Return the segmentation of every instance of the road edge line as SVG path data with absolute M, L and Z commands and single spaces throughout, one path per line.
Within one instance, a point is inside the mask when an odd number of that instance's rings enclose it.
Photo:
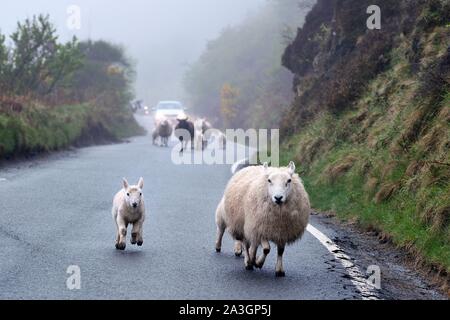
M 319 230 L 310 224 L 307 227 L 307 231 L 319 241 L 342 265 L 350 277 L 350 280 L 362 296 L 362 300 L 379 300 L 378 294 L 374 287 L 369 283 L 364 275 L 358 267 L 354 264 L 349 256 L 336 244 L 332 240 Z

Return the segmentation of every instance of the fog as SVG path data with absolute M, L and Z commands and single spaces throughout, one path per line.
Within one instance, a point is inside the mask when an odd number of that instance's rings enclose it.
M 200 56 L 208 41 L 216 37 L 225 26 L 237 24 L 267 0 L 130 0 L 126 1 L 110 0 L 80 0 L 76 1 L 58 0 L 23 0 L 7 1 L 3 0 L 0 15 L 0 32 L 8 35 L 14 30 L 17 22 L 36 14 L 42 13 L 49 14 L 61 38 L 65 40 L 75 35 L 80 39 L 104 39 L 124 46 L 136 65 L 137 76 L 136 87 L 136 96 L 145 100 L 151 106 L 159 100 L 170 99 L 182 99 L 183 95 L 181 80 L 186 68 Z M 67 10 L 70 5 L 77 5 L 81 10 L 81 28 L 73 31 L 67 27 L 68 14 Z

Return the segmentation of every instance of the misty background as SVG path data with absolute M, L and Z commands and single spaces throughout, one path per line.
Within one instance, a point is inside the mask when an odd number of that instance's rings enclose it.
M 18 0 L 13 2 L 3 1 L 0 13 L 1 33 L 8 35 L 16 28 L 17 22 L 40 13 L 48 14 L 63 42 L 75 35 L 81 40 L 92 39 L 103 39 L 124 46 L 127 53 L 136 65 L 137 76 L 136 83 L 136 97 L 144 99 L 147 104 L 154 105 L 158 100 L 183 98 L 183 90 L 181 82 L 183 75 L 188 68 L 200 55 L 205 48 L 208 41 L 217 37 L 224 28 L 237 24 L 261 6 L 267 0 L 191 0 L 187 1 L 173 0 L 131 0 L 124 2 L 105 0 L 90 1 L 86 0 L 70 1 L 39 0 L 35 1 Z M 68 13 L 67 9 L 71 4 L 81 7 L 81 30 L 70 30 L 67 26 Z

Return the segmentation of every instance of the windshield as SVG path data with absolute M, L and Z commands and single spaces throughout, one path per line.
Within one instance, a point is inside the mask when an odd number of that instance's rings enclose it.
M 182 110 L 183 108 L 181 104 L 177 103 L 159 103 L 156 109 L 159 110 L 174 110 L 172 109 L 178 110 Z

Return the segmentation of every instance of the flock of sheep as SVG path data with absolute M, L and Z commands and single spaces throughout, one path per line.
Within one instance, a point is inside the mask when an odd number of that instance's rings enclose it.
M 216 211 L 217 236 L 216 241 L 216 252 L 221 252 L 224 233 L 228 231 L 235 241 L 234 250 L 236 256 L 245 255 L 244 263 L 247 270 L 262 268 L 271 249 L 270 243 L 276 244 L 277 250 L 276 277 L 284 277 L 283 256 L 286 246 L 300 240 L 308 224 L 311 210 L 309 198 L 302 181 L 296 173 L 295 163 L 291 162 L 288 167 L 282 168 L 269 167 L 267 163 L 261 166 L 251 166 L 245 161 L 234 167 L 236 171 L 228 184 Z M 131 185 L 124 179 L 122 188 L 114 197 L 112 213 L 117 229 L 116 249 L 125 251 L 126 245 L 127 227 L 132 223 L 131 244 L 143 246 L 143 225 L 145 218 L 145 207 L 143 193 L 144 181 L 142 177 L 136 185 Z M 169 139 L 174 132 L 182 144 L 182 152 L 190 141 L 192 150 L 197 147 L 203 150 L 208 139 L 205 135 L 210 127 L 206 120 L 202 119 L 194 123 L 185 118 L 178 120 L 178 124 L 174 130 L 168 121 L 161 121 L 153 134 L 153 139 L 160 138 L 162 146 L 168 146 Z M 176 133 L 181 129 L 190 134 L 185 136 Z M 257 257 L 258 248 L 262 246 L 262 253 Z
M 194 121 L 192 121 L 186 116 L 176 118 L 178 123 L 174 126 L 167 118 L 156 122 L 155 127 L 152 133 L 152 137 L 153 145 L 158 145 L 158 139 L 160 146 L 168 147 L 173 133 L 180 142 L 181 148 L 180 152 L 183 153 L 187 148 L 190 143 L 190 145 L 192 150 L 205 150 L 211 141 L 216 141 L 221 149 L 226 149 L 226 137 L 220 130 L 214 129 L 210 123 L 204 118 L 200 118 Z

